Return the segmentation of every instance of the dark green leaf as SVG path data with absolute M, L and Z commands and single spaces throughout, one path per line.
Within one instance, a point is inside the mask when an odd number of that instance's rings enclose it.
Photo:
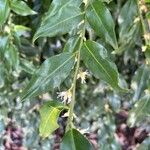
M 109 84 L 114 88 L 116 89 L 120 89 L 120 87 L 118 85 L 118 72 L 116 67 L 114 63 L 108 60 L 107 53 L 106 49 L 101 45 L 100 44 L 89 40 L 85 42 L 83 48 L 82 46 L 81 55 L 82 57 L 84 62 L 91 72 L 98 78 L 103 80 Z
M 0 0 L 0 27 L 4 24 L 7 19 L 8 16 L 10 11 L 8 0 Z
M 29 15 L 33 15 L 37 13 L 31 9 L 24 1 L 18 0 L 11 0 L 10 2 L 10 6 L 13 11 L 19 15 L 25 16 Z
M 81 21 L 83 18 L 83 14 L 79 8 L 80 3 L 81 5 L 81 0 L 75 0 L 77 1 L 71 0 L 53 0 L 53 1 L 46 15 L 43 19 L 40 27 L 36 33 L 33 39 L 33 41 L 40 37 L 53 37 L 53 36 L 65 34 L 69 32 L 73 29 L 77 27 L 77 26 Z
M 60 112 L 66 107 L 63 104 L 56 101 L 50 101 L 46 103 L 40 108 L 39 113 L 40 111 L 41 120 L 39 129 L 40 135 L 41 136 L 44 138 L 48 137 L 51 134 L 58 128 L 59 128 L 59 126 L 57 122 L 58 120 L 58 116 L 59 118 Z
M 150 96 L 149 94 L 145 96 L 135 104 L 134 108 L 129 112 L 128 124 L 131 126 L 133 126 L 137 123 L 139 123 L 143 121 L 146 117 L 150 117 L 150 108 L 149 110 L 150 106 Z
M 72 129 L 68 131 L 63 138 L 61 146 L 61 148 L 59 149 L 64 150 L 91 150 L 93 149 L 91 144 L 90 143 L 80 132 L 75 129 Z
M 24 99 L 33 97 L 39 95 L 43 93 L 54 89 L 55 88 L 60 86 L 60 85 L 66 78 L 69 74 L 74 65 L 75 55 L 76 54 L 64 53 L 60 53 L 62 54 L 51 57 L 44 62 L 41 66 L 35 73 L 32 78 L 30 82 L 27 86 L 23 91 L 22 96 L 22 101 Z
M 87 19 L 89 23 L 95 31 L 100 37 L 104 37 L 106 41 L 107 42 L 115 49 L 119 48 L 118 47 L 115 33 L 115 25 L 111 15 L 109 11 L 105 6 L 104 3 L 99 0 L 97 0 L 93 2 L 90 2 L 89 7 L 87 9 L 86 13 Z

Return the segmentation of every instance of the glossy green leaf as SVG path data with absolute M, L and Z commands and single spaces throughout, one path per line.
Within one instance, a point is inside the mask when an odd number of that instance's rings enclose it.
M 21 98 L 22 100 L 36 96 L 48 91 L 52 90 L 55 88 L 60 86 L 60 85 L 66 78 L 69 74 L 74 65 L 75 59 L 75 54 L 65 53 L 61 53 L 61 54 L 48 58 L 35 73 L 32 78 L 30 82 L 27 86 L 23 91 Z
M 87 9 L 86 13 L 87 19 L 92 28 L 95 30 L 96 34 L 97 34 L 102 38 L 104 37 L 106 42 L 107 42 L 115 49 L 117 49 L 118 48 L 117 41 L 115 33 L 115 25 L 112 17 L 109 11 L 104 4 L 104 3 L 99 0 L 95 0 L 97 1 L 91 2 L 90 3 Z
M 7 19 L 8 16 L 10 11 L 8 0 L 0 0 L 0 27 L 4 24 Z
M 93 150 L 92 146 L 88 140 L 87 141 L 86 137 L 83 136 L 80 132 L 75 129 L 72 129 L 68 131 L 63 138 L 62 143 L 60 149 L 63 150 Z
M 116 67 L 114 63 L 110 61 L 109 60 L 108 58 L 106 49 L 101 45 L 100 44 L 89 40 L 85 42 L 83 48 L 82 46 L 81 55 L 85 64 L 89 69 L 95 76 L 96 77 L 103 80 L 109 84 L 115 89 L 120 89 L 119 85 L 118 84 L 118 72 Z
M 81 3 L 81 0 L 75 0 L 77 1 L 71 0 L 53 0 L 53 1 L 46 15 L 43 19 L 40 27 L 36 33 L 33 39 L 33 41 L 40 37 L 53 37 L 53 36 L 65 34 L 69 32 L 73 29 L 77 27 L 77 26 L 81 21 L 83 18 L 83 14 L 80 9 L 79 7 Z
M 39 129 L 40 135 L 41 136 L 44 138 L 48 137 L 51 134 L 58 128 L 59 128 L 59 126 L 57 122 L 58 120 L 58 116 L 59 118 L 60 113 L 65 107 L 62 103 L 55 101 L 50 101 L 46 103 L 39 109 L 41 110 L 39 110 L 41 118 L 40 125 Z
M 132 111 L 129 112 L 128 124 L 131 126 L 133 126 L 137 123 L 139 123 L 143 121 L 146 117 L 150 117 L 150 108 L 149 110 L 150 106 L 150 96 L 149 94 L 145 96 L 135 104 L 134 108 L 130 110 Z
M 65 45 L 64 50 L 64 52 L 74 52 L 78 50 L 79 48 L 80 43 L 81 41 L 81 37 L 79 36 L 75 36 L 70 38 L 69 39 Z
M 36 14 L 36 12 L 31 9 L 24 1 L 20 0 L 11 0 L 10 2 L 10 6 L 13 11 L 19 15 L 23 16 L 32 15 Z

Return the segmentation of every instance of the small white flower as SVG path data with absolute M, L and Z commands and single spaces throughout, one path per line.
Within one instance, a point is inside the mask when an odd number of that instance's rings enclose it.
M 147 46 L 142 46 L 142 52 L 145 52 L 147 48 Z
M 62 102 L 66 104 L 71 102 L 72 98 L 72 93 L 70 89 L 69 90 L 61 92 L 56 93 L 58 94 L 58 98 L 60 98 L 64 101 Z
M 87 82 L 84 80 L 86 79 L 87 75 L 88 77 L 89 75 L 88 71 L 82 72 L 81 70 L 77 76 L 77 79 L 81 78 L 81 82 L 82 84 Z
M 145 34 L 144 35 L 145 40 L 150 40 L 150 33 L 147 33 Z

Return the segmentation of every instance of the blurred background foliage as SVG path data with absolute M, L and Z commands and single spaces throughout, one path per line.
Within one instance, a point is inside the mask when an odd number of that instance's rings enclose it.
M 96 141 L 95 145 L 98 145 L 97 149 L 106 150 L 116 150 L 134 148 L 137 146 L 139 150 L 146 150 L 150 149 L 150 141 L 148 137 L 150 129 L 150 91 L 150 69 L 149 65 L 150 57 L 149 38 L 150 22 L 149 20 L 150 14 L 149 8 L 150 0 L 141 1 L 141 4 L 137 5 L 138 0 L 103 0 L 112 14 L 115 21 L 116 30 L 119 48 L 115 55 L 114 54 L 111 47 L 105 43 L 103 39 L 97 37 L 87 23 L 86 37 L 92 39 L 102 44 L 109 50 L 109 54 L 116 64 L 120 74 L 120 84 L 130 90 L 127 94 L 115 93 L 106 83 L 91 76 L 87 78 L 86 84 L 81 85 L 78 81 L 77 92 L 77 104 L 75 110 L 76 117 L 75 122 L 79 129 L 88 129 L 88 135 L 91 139 Z M 47 93 L 24 103 L 21 103 L 19 99 L 19 94 L 26 85 L 34 72 L 46 58 L 50 57 L 63 51 L 63 47 L 71 46 L 72 41 L 68 41 L 69 35 L 60 36 L 53 38 L 42 38 L 37 40 L 35 44 L 32 43 L 32 37 L 40 24 L 42 17 L 48 9 L 51 3 L 51 0 L 27 0 L 21 5 L 15 0 L 0 0 L 0 149 L 4 150 L 4 140 L 6 137 L 6 128 L 10 122 L 12 122 L 23 130 L 23 144 L 26 149 L 33 150 L 45 150 L 54 149 L 54 145 L 57 134 L 45 140 L 41 139 L 38 134 L 39 119 L 39 114 L 38 109 L 42 103 L 50 99 L 57 99 L 56 92 Z M 141 130 L 146 132 L 144 138 L 138 142 L 130 143 L 123 133 L 119 126 L 122 125 L 128 126 L 129 131 L 125 134 L 131 134 L 131 127 L 137 128 Z M 139 16 L 139 6 L 140 6 L 140 12 L 143 16 L 145 32 L 143 34 L 143 28 L 138 16 Z M 60 89 L 67 89 L 71 81 L 69 76 Z M 90 137 L 90 133 L 93 133 L 94 137 Z M 86 66 L 82 65 L 82 69 L 84 70 Z M 147 34 L 146 41 L 143 39 Z M 135 131 L 132 136 L 135 138 Z M 144 141 L 139 147 L 139 145 L 144 139 Z M 122 144 L 120 139 L 123 139 Z M 68 45 L 65 46 L 66 41 Z M 139 104 L 138 105 L 134 107 L 135 104 Z M 17 9 L 17 5 L 20 7 Z

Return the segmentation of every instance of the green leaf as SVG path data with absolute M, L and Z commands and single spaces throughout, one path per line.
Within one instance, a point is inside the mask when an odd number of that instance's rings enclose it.
M 106 49 L 101 45 L 100 44 L 93 41 L 87 40 L 84 44 L 81 51 L 81 55 L 85 64 L 89 69 L 95 76 L 96 77 L 103 80 L 109 84 L 115 89 L 120 89 L 119 85 L 118 84 L 118 72 L 116 67 L 114 63 L 108 60 L 107 53 Z
M 36 14 L 36 12 L 31 9 L 24 1 L 18 0 L 11 0 L 10 2 L 10 6 L 13 11 L 19 15 L 23 16 L 32 15 Z
M 3 59 L 6 47 L 7 47 L 8 41 L 8 36 L 0 36 L 0 59 Z
M 63 150 L 91 150 L 93 149 L 91 144 L 90 143 L 80 132 L 75 129 L 72 129 L 68 131 L 63 138 L 62 143 L 60 149 Z
M 135 73 L 135 77 L 134 75 L 131 85 L 132 89 L 133 87 L 134 93 L 133 100 L 134 102 L 140 99 L 141 96 L 145 89 L 148 88 L 148 84 L 150 77 L 149 79 L 150 70 L 148 66 L 147 65 L 143 65 L 140 67 L 139 68 Z
M 69 39 L 65 45 L 64 50 L 62 51 L 67 52 L 74 52 L 78 50 L 79 48 L 80 43 L 81 41 L 81 37 L 79 36 L 75 36 L 70 38 Z
M 150 106 L 150 96 L 149 94 L 145 96 L 135 104 L 134 108 L 130 110 L 132 111 L 129 112 L 128 124 L 131 126 L 133 126 L 137 123 L 141 123 L 146 117 L 150 117 L 150 108 L 149 110 Z
M 46 103 L 39 109 L 41 110 L 39 110 L 41 118 L 40 125 L 39 129 L 40 135 L 41 136 L 44 138 L 48 137 L 50 135 L 58 128 L 59 128 L 59 126 L 57 122 L 58 120 L 58 116 L 59 118 L 60 113 L 65 107 L 62 103 L 55 101 L 50 101 Z
M 73 29 L 77 27 L 77 25 L 81 22 L 83 18 L 83 14 L 80 9 L 79 7 L 81 3 L 81 0 L 75 0 L 77 1 L 71 0 L 53 0 L 53 1 L 46 15 L 43 19 L 40 27 L 36 33 L 33 39 L 33 41 L 40 37 L 52 37 L 57 35 L 61 35 L 65 34 L 69 32 Z
M 0 27 L 4 24 L 7 19 L 8 16 L 10 11 L 8 0 L 0 0 Z
M 52 90 L 57 87 L 59 87 L 62 82 L 66 79 L 74 65 L 75 59 L 75 54 L 67 53 L 61 53 L 61 54 L 48 58 L 35 73 L 32 78 L 30 82 L 27 86 L 23 91 L 21 98 L 23 100 L 27 98 L 35 97 L 36 96 L 46 92 Z
M 19 58 L 18 51 L 15 45 L 11 44 L 10 44 L 7 49 L 5 53 L 5 57 L 10 66 L 14 68 L 15 69 L 17 69 L 19 64 Z
M 20 64 L 21 69 L 30 74 L 34 74 L 35 70 L 36 72 L 36 67 L 32 64 L 33 63 L 25 59 L 21 59 Z
M 86 13 L 87 19 L 92 28 L 93 28 L 98 35 L 102 38 L 104 37 L 106 41 L 107 42 L 115 49 L 117 49 L 118 48 L 117 41 L 115 33 L 115 25 L 112 17 L 109 11 L 105 6 L 104 3 L 99 0 L 95 0 L 97 1 L 91 2 L 90 3 L 87 9 Z
M 129 49 L 134 46 L 137 41 L 138 38 L 140 37 L 141 27 L 140 21 L 134 22 L 138 15 L 138 11 L 137 4 L 136 0 L 128 0 L 124 5 L 121 10 L 118 18 L 119 30 L 119 49 L 118 53 L 119 52 Z

